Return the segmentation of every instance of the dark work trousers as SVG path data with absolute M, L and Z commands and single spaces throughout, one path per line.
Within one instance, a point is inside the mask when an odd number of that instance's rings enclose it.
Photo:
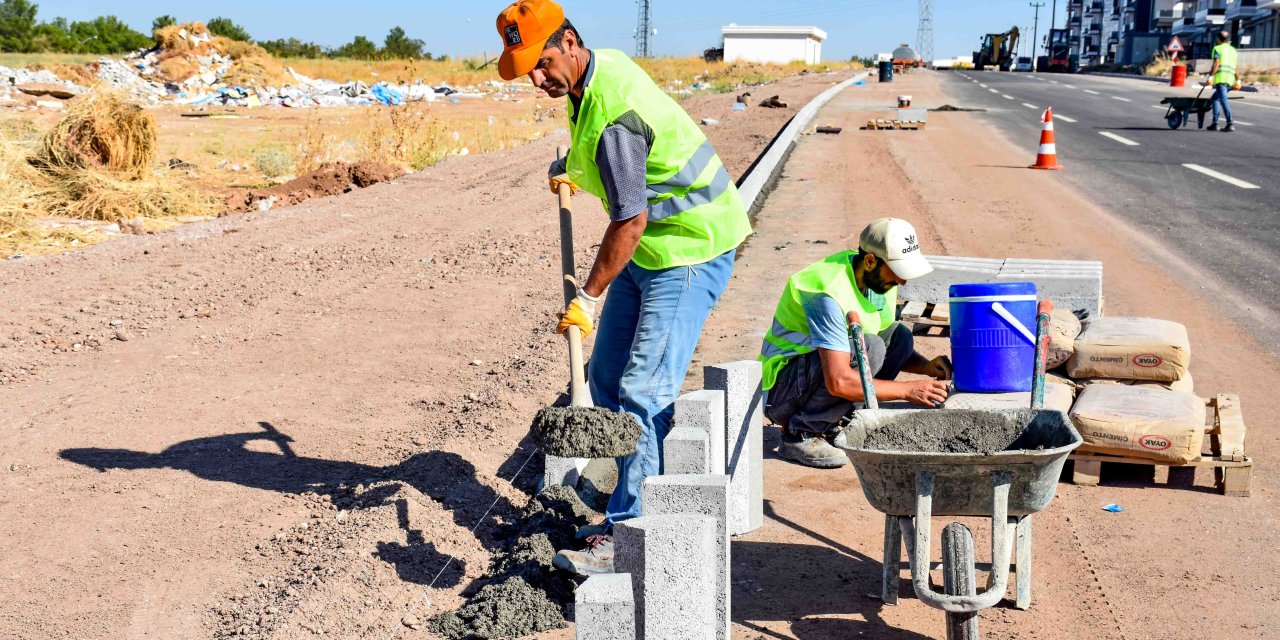
M 768 391 L 765 412 L 772 422 L 783 427 L 792 435 L 829 434 L 837 428 L 841 419 L 851 411 L 854 402 L 830 394 L 825 383 L 819 354 L 815 351 L 795 357 L 779 372 L 774 386 Z M 915 351 L 912 331 L 899 322 L 894 322 L 876 335 L 865 335 L 868 366 L 874 379 L 894 380 Z M 851 343 L 850 355 L 852 367 L 857 371 L 858 367 Z

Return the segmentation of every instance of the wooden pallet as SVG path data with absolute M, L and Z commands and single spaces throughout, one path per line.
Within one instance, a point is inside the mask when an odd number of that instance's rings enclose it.
M 911 121 L 884 119 L 873 119 L 868 121 L 862 129 L 867 130 L 921 130 L 925 129 L 927 122 L 921 121 Z
M 942 336 L 949 335 L 950 318 L 949 313 L 949 304 L 945 303 L 941 304 L 929 303 L 921 301 L 907 301 L 902 307 L 899 317 L 901 321 L 913 323 L 913 333 L 917 335 Z
M 1234 394 L 1220 394 L 1207 400 L 1209 412 L 1206 429 L 1210 451 L 1187 463 L 1173 463 L 1140 458 L 1096 453 L 1074 453 L 1068 457 L 1074 462 L 1073 483 L 1093 487 L 1099 484 L 1102 464 L 1107 463 L 1169 467 L 1169 480 L 1189 484 L 1193 481 L 1196 468 L 1214 468 L 1216 487 L 1226 496 L 1249 497 L 1251 488 L 1252 459 L 1245 454 L 1246 429 L 1240 408 L 1239 397 Z

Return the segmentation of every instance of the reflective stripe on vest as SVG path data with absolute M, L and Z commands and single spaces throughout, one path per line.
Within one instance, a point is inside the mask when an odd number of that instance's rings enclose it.
M 791 276 L 776 308 L 773 323 L 763 341 L 759 358 L 763 363 L 763 388 L 767 390 L 774 386 L 778 374 L 792 358 L 815 350 L 809 330 L 808 319 L 804 310 L 804 303 L 813 296 L 826 295 L 836 302 L 844 315 L 856 309 L 864 331 L 869 334 L 880 333 L 894 321 L 896 302 L 896 287 L 885 294 L 882 306 L 878 309 L 857 290 L 851 259 L 857 254 L 853 251 L 843 251 L 811 265 Z
M 567 165 L 570 179 L 583 189 L 609 204 L 595 156 L 603 130 L 626 113 L 633 112 L 652 129 L 654 136 L 646 162 L 646 197 L 649 204 L 646 227 L 631 261 L 643 268 L 653 270 L 704 263 L 738 246 L 751 232 L 748 216 L 734 184 L 703 132 L 680 106 L 656 86 L 646 73 L 619 50 L 593 50 L 593 69 L 576 112 L 572 101 L 568 104 L 572 142 Z
M 1213 49 L 1213 54 L 1218 62 L 1218 70 L 1215 74 L 1213 80 L 1213 84 L 1224 84 L 1233 85 L 1236 80 L 1236 74 L 1238 58 L 1236 49 L 1229 44 L 1224 43 L 1216 45 Z

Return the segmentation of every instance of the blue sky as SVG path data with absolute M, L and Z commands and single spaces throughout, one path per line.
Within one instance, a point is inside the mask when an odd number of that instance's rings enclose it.
M 62 16 L 74 21 L 112 13 L 140 31 L 148 32 L 153 17 L 170 12 L 181 21 L 204 20 L 219 15 L 234 19 L 258 39 L 294 37 L 335 47 L 357 35 L 366 35 L 379 43 L 392 26 L 402 25 L 411 37 L 423 38 L 432 54 L 471 55 L 497 51 L 500 43 L 492 21 L 509 0 L 450 2 L 434 0 L 375 0 L 371 2 L 344 0 L 275 1 L 223 0 L 215 3 L 162 0 L 130 0 L 123 2 L 60 0 L 34 0 L 39 6 L 39 20 Z M 686 1 L 652 0 L 654 23 L 659 31 L 652 44 L 656 55 L 690 55 L 719 44 L 719 27 L 726 24 L 817 25 L 829 34 L 823 49 L 823 59 L 832 60 L 888 52 L 904 41 L 915 45 L 919 0 L 799 0 L 795 1 L 731 0 Z M 1027 0 L 934 0 L 935 57 L 969 55 L 982 34 L 1007 30 L 1010 26 L 1026 27 L 1029 37 L 1034 13 Z M 634 29 L 638 9 L 635 0 L 563 0 L 567 14 L 581 30 L 589 46 L 634 50 Z M 1045 32 L 1052 0 L 1042 0 L 1040 34 Z M 1060 26 L 1064 18 L 1066 0 L 1057 1 Z

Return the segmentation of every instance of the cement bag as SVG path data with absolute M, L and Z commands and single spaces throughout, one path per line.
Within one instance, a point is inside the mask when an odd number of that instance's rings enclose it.
M 1075 352 L 1067 361 L 1067 373 L 1072 378 L 1106 378 L 1174 382 L 1186 375 L 1190 357 L 1190 348 L 1185 327 L 1178 323 L 1159 319 L 1102 317 L 1089 321 L 1075 343 Z
M 1083 388 L 1069 415 L 1085 441 L 1078 451 L 1105 453 L 1181 463 L 1200 457 L 1205 428 L 1206 408 L 1203 400 L 1192 394 L 1160 389 L 1154 389 L 1118 384 L 1094 384 Z
M 1011 392 L 1007 393 L 952 393 L 944 403 L 944 409 L 1014 409 L 1029 408 L 1031 403 L 1031 392 Z M 1070 410 L 1074 395 L 1074 386 L 1049 383 L 1045 387 L 1044 408 L 1066 412 Z
M 1080 320 L 1069 310 L 1055 308 L 1051 313 L 1048 330 L 1049 336 L 1049 344 L 1046 361 L 1046 369 L 1053 369 L 1065 363 L 1074 352 L 1074 342 L 1081 332 L 1082 328 Z
M 1179 380 L 1168 382 L 1161 382 L 1145 380 L 1116 380 L 1104 378 L 1092 378 L 1078 381 L 1081 386 L 1087 386 L 1097 384 L 1120 384 L 1132 386 L 1163 389 L 1188 393 L 1194 393 L 1194 386 L 1192 375 L 1189 371 Z
M 1068 378 L 1051 373 L 1046 373 L 1046 382 L 1050 384 L 1057 384 L 1069 387 L 1071 397 L 1074 399 L 1078 393 L 1079 385 Z

